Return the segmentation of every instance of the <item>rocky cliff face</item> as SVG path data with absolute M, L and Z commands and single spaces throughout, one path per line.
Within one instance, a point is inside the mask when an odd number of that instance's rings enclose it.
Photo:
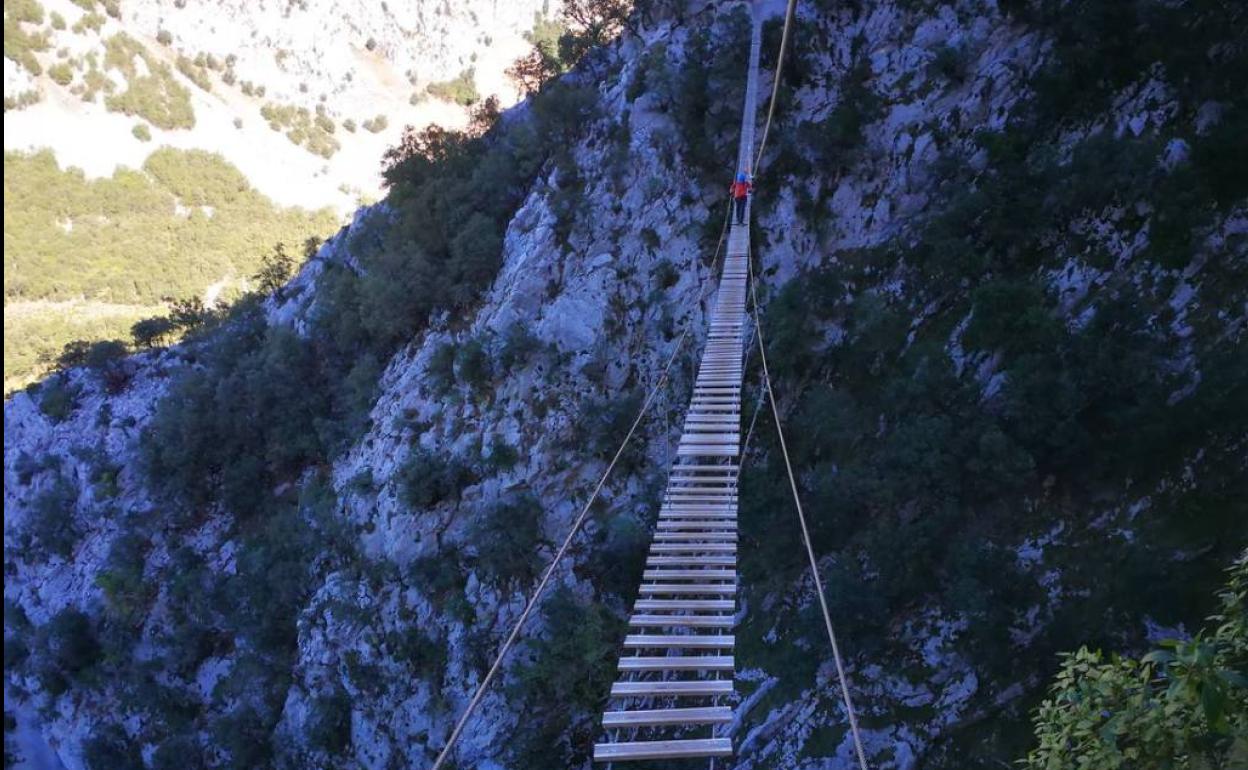
M 759 182 L 757 254 L 778 381 L 839 615 L 871 757 L 879 768 L 990 766 L 1026 747 L 1019 730 L 1057 651 L 1090 639 L 1137 643 L 1156 626 L 1198 620 L 1221 558 L 1242 542 L 1243 414 L 1236 414 L 1235 352 L 1242 354 L 1246 217 L 1241 176 L 1215 177 L 1201 158 L 1243 111 L 1215 81 L 1201 92 L 1171 60 L 1108 76 L 1059 110 L 1049 80 L 1079 34 L 1038 9 L 877 1 L 832 7 L 802 4 L 797 47 Z M 245 520 L 221 497 L 180 499 L 148 474 L 152 455 L 179 449 L 142 442 L 175 380 L 210 363 L 209 339 L 134 358 L 114 377 L 73 370 L 5 403 L 6 683 L 39 713 L 42 733 L 67 767 L 158 765 L 189 756 L 207 766 L 405 767 L 429 763 L 602 468 L 606 454 L 685 327 L 694 339 L 557 581 L 559 587 L 464 736 L 460 767 L 584 766 L 645 536 L 689 386 L 723 203 L 715 152 L 731 146 L 740 82 L 727 75 L 749 23 L 739 7 L 709 7 L 656 12 L 569 77 L 593 88 L 594 109 L 563 158 L 542 164 L 506 226 L 500 269 L 478 301 L 434 315 L 384 362 L 364 427 L 323 464 L 304 467 L 261 495 L 293 501 L 291 517 Z M 743 487 L 743 573 L 735 768 L 852 766 L 828 655 L 811 620 L 811 596 L 763 419 Z M 362 271 L 361 244 L 401 224 L 398 200 L 363 209 L 264 310 L 265 324 L 316 336 L 318 314 L 333 306 L 325 277 L 336 270 Z M 1173 237 L 1173 209 L 1131 180 L 1181 177 L 1209 192 L 1189 205 L 1188 238 Z M 237 629 L 277 606 L 294 608 L 278 654 Z M 1134 604 L 1094 565 L 1103 560 L 1157 587 L 1153 606 Z M 1195 42 L 1219 67 L 1241 66 L 1243 46 L 1203 29 Z M 1110 458 L 1109 445 L 1160 442 L 1173 452 Z M 1036 360 L 1076 382 L 1045 381 L 1022 365 Z M 1091 401 L 1051 419 L 1043 410 L 1080 395 Z M 264 554 L 305 543 L 310 553 L 270 558 Z M 1118 320 L 1123 298 L 1146 318 Z M 1092 372 L 1085 341 L 1107 353 Z M 1165 423 L 1163 414 L 1182 414 L 1190 430 Z M 711 51 L 705 80 L 688 78 Z M 199 633 L 180 634 L 197 613 Z M 529 119 L 524 105 L 503 122 Z

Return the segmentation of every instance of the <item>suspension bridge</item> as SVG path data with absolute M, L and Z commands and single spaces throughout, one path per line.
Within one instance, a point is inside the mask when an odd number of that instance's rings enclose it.
M 718 284 L 705 344 L 673 464 L 671 468 L 618 667 L 601 720 L 605 740 L 594 745 L 595 762 L 708 759 L 711 763 L 733 755 L 731 701 L 734 694 L 738 484 L 743 454 L 741 401 L 747 337 L 753 332 L 764 373 L 756 417 L 765 397 L 769 398 L 833 655 L 859 767 L 867 766 L 840 653 L 832 626 L 788 455 L 767 367 L 755 283 L 750 264 L 749 201 L 743 221 L 732 221 L 721 263 L 717 249 Z M 684 330 L 628 432 L 572 526 L 432 767 L 440 770 L 589 513 L 602 488 L 663 385 L 690 330 Z M 747 175 L 757 170 L 774 112 L 795 6 L 790 0 L 773 78 L 772 96 L 760 143 L 754 144 L 762 20 L 753 20 L 736 170 Z

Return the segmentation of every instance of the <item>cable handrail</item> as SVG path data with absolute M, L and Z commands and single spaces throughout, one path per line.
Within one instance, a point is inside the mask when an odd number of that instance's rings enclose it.
M 798 491 L 767 364 L 755 281 L 751 260 L 747 259 L 747 266 L 756 337 L 759 349 L 763 383 L 770 405 L 802 534 L 803 541 L 810 565 L 815 589 L 832 651 L 839 681 L 842 698 L 850 724 L 850 730 L 860 770 L 868 768 L 857 719 L 838 642 L 833 627 L 806 519 Z

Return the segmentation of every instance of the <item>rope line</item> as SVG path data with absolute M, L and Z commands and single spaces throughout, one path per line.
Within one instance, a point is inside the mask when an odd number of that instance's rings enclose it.
M 788 479 L 801 529 L 802 537 L 810 564 L 814 583 L 825 625 L 831 646 L 839 680 L 842 698 L 850 724 L 850 729 L 860 769 L 864 770 L 868 768 L 862 743 L 856 714 L 847 682 L 844 666 L 836 636 L 834 631 L 807 524 L 797 487 L 783 431 L 765 354 L 765 347 L 759 315 L 759 308 L 752 265 L 747 261 L 756 335 L 762 368 L 763 380 L 769 400 L 787 473 Z
M 574 537 L 579 531 L 605 483 L 636 431 L 658 391 L 666 381 L 671 367 L 690 332 L 686 329 L 679 337 L 658 381 L 650 391 L 631 427 L 574 523 L 505 642 L 500 649 L 486 676 L 479 685 L 470 703 L 456 724 L 446 744 L 432 766 L 432 770 L 439 770 L 456 743 L 467 721 L 481 701 L 487 688 L 497 673 L 506 655 L 518 637 L 522 627 L 532 612 L 556 568 L 568 550 Z
M 761 165 L 761 160 L 768 136 L 769 131 L 774 115 L 778 97 L 784 60 L 786 55 L 792 22 L 795 14 L 797 0 L 788 0 L 779 53 L 773 77 L 773 86 L 766 120 L 755 158 L 754 167 L 754 175 L 757 179 L 757 172 Z
M 431 770 L 440 770 L 458 741 L 467 722 L 481 702 L 488 687 L 497 674 L 505 657 L 518 638 L 521 630 L 539 601 L 555 570 L 566 554 L 610 475 L 643 420 L 656 396 L 668 379 L 672 366 L 690 333 L 691 325 L 686 324 L 664 366 L 658 380 L 650 390 L 630 428 L 576 519 L 571 528 L 526 604 L 525 608 L 498 652 L 486 675 L 478 685 L 470 702 L 456 723 L 446 743 L 432 765 Z M 730 200 L 724 224 L 716 249 L 711 278 L 719 262 L 725 239 L 731 210 Z M 699 297 L 699 307 L 709 293 L 704 287 Z

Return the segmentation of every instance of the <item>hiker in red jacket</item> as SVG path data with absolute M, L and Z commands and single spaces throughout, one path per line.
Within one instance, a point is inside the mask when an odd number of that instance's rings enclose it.
M 731 193 L 735 203 L 736 213 L 736 223 L 742 226 L 745 222 L 746 203 L 752 191 L 752 184 L 749 180 L 746 172 L 739 172 L 735 180 L 730 188 Z

